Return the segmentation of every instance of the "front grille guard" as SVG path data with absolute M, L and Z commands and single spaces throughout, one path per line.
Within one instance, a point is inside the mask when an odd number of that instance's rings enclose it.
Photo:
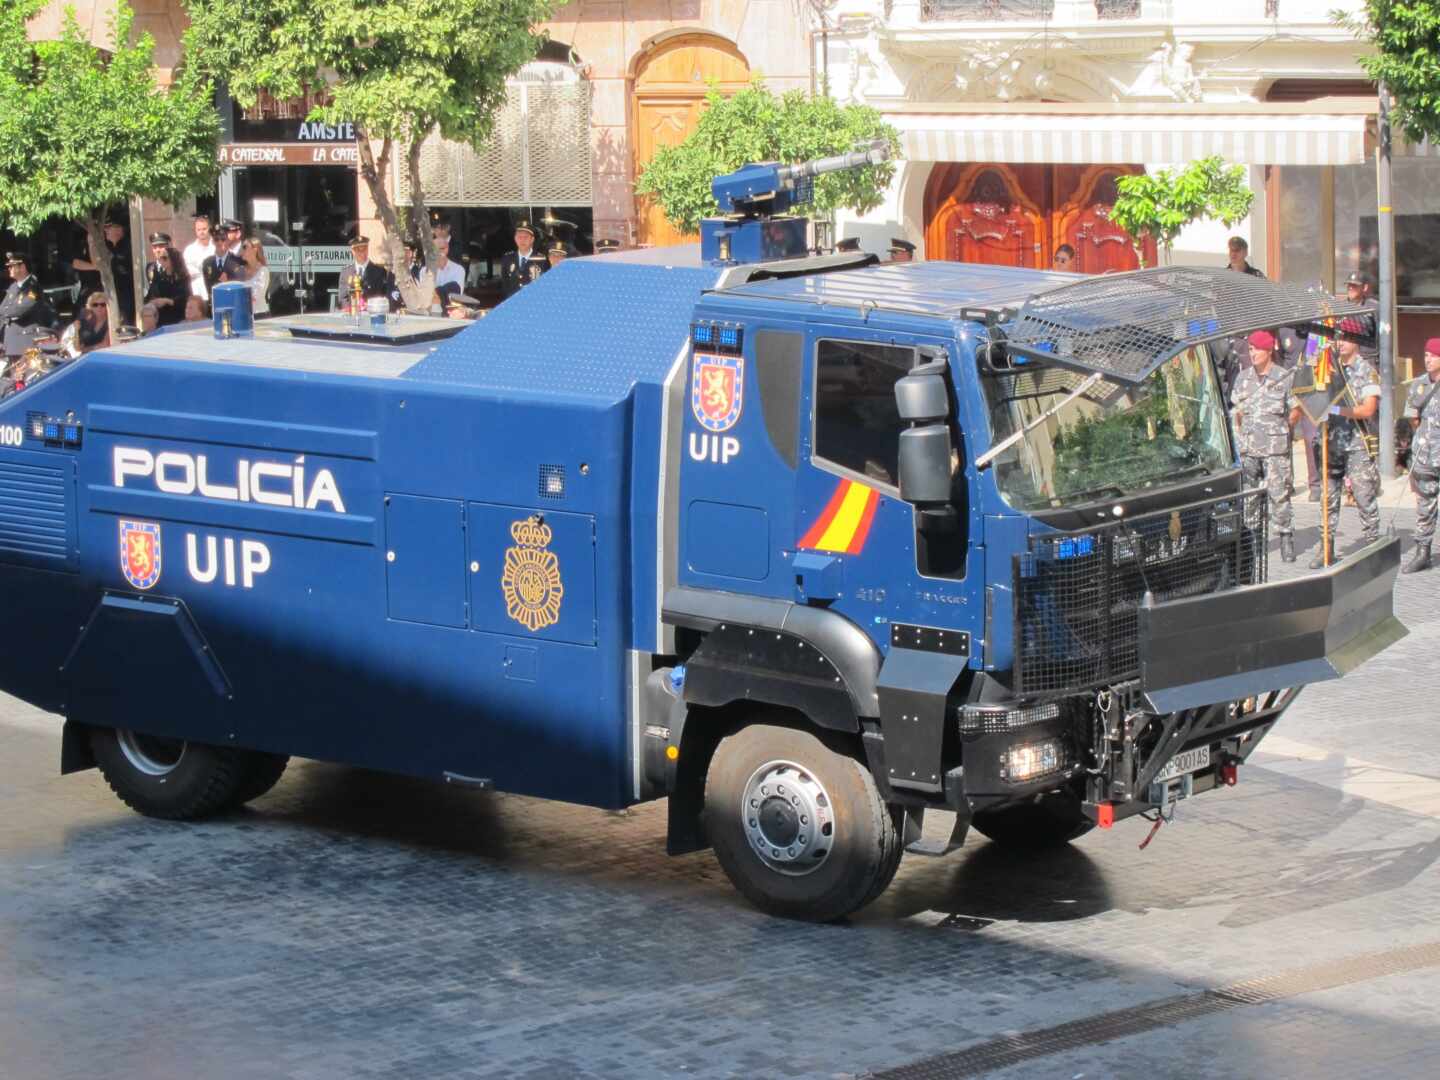
M 1079 532 L 1032 534 L 1026 551 L 1013 559 L 1015 656 L 1013 678 L 1016 697 L 1043 698 L 1121 683 L 1138 677 L 1138 607 L 1148 591 L 1157 602 L 1207 594 L 1265 581 L 1269 509 L 1264 490 L 1252 489 L 1129 518 L 1120 518 Z

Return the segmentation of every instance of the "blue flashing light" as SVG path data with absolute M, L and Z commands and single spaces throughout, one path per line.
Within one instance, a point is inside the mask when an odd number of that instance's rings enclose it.
M 80 438 L 80 430 L 78 425 L 71 424 L 66 426 L 64 430 L 64 441 L 68 443 L 78 443 Z
M 1214 334 L 1219 332 L 1219 321 L 1215 318 L 1207 318 L 1203 319 L 1192 319 L 1187 322 L 1187 335 L 1192 336 L 1207 334 Z
M 740 331 L 738 327 L 730 326 L 722 326 L 719 331 L 719 344 L 724 347 L 731 348 L 739 347 Z
M 46 441 L 59 441 L 61 437 L 60 432 L 60 423 L 53 421 L 46 421 L 44 425 L 44 434 L 43 436 Z
M 714 336 L 714 329 L 709 325 L 698 324 L 693 327 L 692 334 L 692 340 L 697 345 L 708 345 L 712 344 Z
M 1095 544 L 1094 537 L 1089 535 L 1078 537 L 1067 538 L 1060 541 L 1057 546 L 1056 558 L 1063 559 L 1082 557 L 1093 553 Z

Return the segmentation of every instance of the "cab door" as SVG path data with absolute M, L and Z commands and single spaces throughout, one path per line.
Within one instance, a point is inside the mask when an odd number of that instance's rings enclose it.
M 965 580 L 969 498 L 966 471 L 957 467 L 955 479 L 955 529 L 940 538 L 918 532 L 915 508 L 900 499 L 898 470 L 899 434 L 907 425 L 898 418 L 894 384 L 920 362 L 950 355 L 949 345 L 937 338 L 836 327 L 813 327 L 807 336 L 807 383 L 801 421 L 801 459 L 796 480 L 795 544 L 792 555 L 798 600 L 830 606 L 847 615 L 884 647 L 889 645 L 893 623 L 954 627 L 975 622 Z M 958 426 L 952 428 L 952 442 L 960 449 Z

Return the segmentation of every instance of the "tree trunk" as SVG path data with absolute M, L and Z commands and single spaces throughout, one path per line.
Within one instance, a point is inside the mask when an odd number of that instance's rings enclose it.
M 91 259 L 100 275 L 102 288 L 107 300 L 107 313 L 111 344 L 119 343 L 120 311 L 110 252 L 104 238 L 104 208 L 89 213 L 82 222 L 88 239 Z
M 383 140 L 381 154 L 376 159 L 371 141 L 362 125 L 356 124 L 361 176 L 366 183 L 386 233 L 385 253 L 388 267 L 394 276 L 406 308 L 411 312 L 423 314 L 428 310 L 430 296 L 433 291 L 433 275 L 427 268 L 418 284 L 410 281 L 407 267 L 403 265 L 403 243 L 396 208 L 385 187 L 384 178 L 389 166 L 393 143 L 388 137 Z M 427 254 L 433 250 L 433 241 L 426 245 Z M 421 195 L 415 188 L 417 200 Z

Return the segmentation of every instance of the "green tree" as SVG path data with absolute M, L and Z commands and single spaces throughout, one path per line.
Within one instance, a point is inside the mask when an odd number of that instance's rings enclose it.
M 534 57 L 544 37 L 531 28 L 551 15 L 557 0 L 184 0 L 192 22 L 185 41 L 192 61 L 226 84 L 234 100 L 249 107 L 263 90 L 284 99 L 324 87 L 327 103 L 315 107 L 307 118 L 327 123 L 353 122 L 358 140 L 360 169 L 386 231 L 389 266 L 399 268 L 402 259 L 400 218 L 385 182 L 395 153 L 401 155 L 413 198 L 412 220 L 424 222 L 429 216 L 420 169 L 420 147 L 434 129 L 447 139 L 480 147 L 491 134 L 494 115 L 506 99 L 506 79 Z M 427 305 L 432 284 L 429 278 L 411 289 L 404 274 L 397 274 L 408 306 Z M 418 230 L 428 267 L 436 265 L 436 252 L 429 228 Z
M 133 12 L 122 0 L 116 5 L 110 26 L 109 49 L 92 46 L 68 7 L 60 40 L 31 43 L 26 36 L 26 23 L 43 5 L 43 0 L 0 0 L 0 155 L 0 222 L 17 233 L 30 234 L 47 218 L 58 215 L 83 225 L 108 299 L 112 333 L 119 327 L 119 303 L 102 233 L 106 208 L 136 195 L 173 205 L 214 185 L 219 127 L 209 84 L 193 72 L 183 72 L 169 88 L 155 83 L 152 38 L 146 33 L 132 39 Z
M 678 145 L 661 149 L 644 170 L 636 185 L 637 193 L 655 198 L 671 225 L 685 232 L 697 231 L 701 219 L 719 212 L 711 193 L 711 179 L 750 162 L 775 161 L 791 163 L 850 151 L 858 144 L 882 137 L 890 142 L 893 154 L 898 153 L 898 134 L 874 109 L 856 105 L 841 105 L 828 97 L 815 97 L 793 90 L 778 98 L 758 82 L 728 98 L 712 89 L 695 131 Z M 878 206 L 895 170 L 890 162 L 816 177 L 813 205 L 820 213 L 843 207 L 863 213 Z
M 1337 11 L 1332 17 L 1374 48 L 1375 54 L 1359 56 L 1358 63 L 1368 76 L 1385 85 L 1395 100 L 1390 122 L 1415 143 L 1425 138 L 1440 139 L 1440 4 L 1432 0 L 1364 0 L 1362 10 L 1352 13 Z
M 1231 227 L 1249 215 L 1255 193 L 1248 187 L 1244 168 L 1238 165 L 1227 167 L 1220 156 L 1211 156 L 1194 162 L 1178 173 L 1166 170 L 1117 178 L 1116 184 L 1119 195 L 1111 212 L 1111 220 L 1128 233 L 1144 266 L 1143 240 L 1147 235 L 1161 246 L 1163 262 L 1169 263 L 1174 241 L 1183 228 L 1199 219 L 1216 219 Z

